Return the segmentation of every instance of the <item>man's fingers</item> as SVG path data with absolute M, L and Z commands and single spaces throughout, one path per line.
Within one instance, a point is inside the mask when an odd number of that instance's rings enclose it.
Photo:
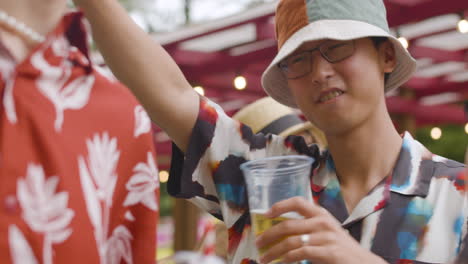
M 290 219 L 282 222 L 268 229 L 262 234 L 258 236 L 256 241 L 257 247 L 261 248 L 272 244 L 285 237 L 303 234 L 308 232 L 309 228 L 306 220 L 302 219 Z
M 273 244 L 285 237 L 300 235 L 305 234 L 310 234 L 317 235 L 320 233 L 326 233 L 335 231 L 336 227 L 333 222 L 333 220 L 328 217 L 321 216 L 307 219 L 294 219 L 286 220 L 268 229 L 262 234 L 257 237 L 256 245 L 260 248 Z
M 309 218 L 326 212 L 327 211 L 320 206 L 316 205 L 311 201 L 307 201 L 304 197 L 294 197 L 289 199 L 278 202 L 274 204 L 267 214 L 268 217 L 277 217 L 283 214 L 290 212 L 295 212 L 305 217 L 305 218 Z
M 275 244 L 266 250 L 264 254 L 261 256 L 262 262 L 263 263 L 268 263 L 276 259 L 281 257 L 290 251 L 298 248 L 302 246 L 302 242 L 300 240 L 300 236 L 290 236 Z M 263 248 L 264 251 L 267 248 Z
M 288 253 L 296 250 L 303 247 L 320 247 L 325 248 L 327 244 L 333 243 L 335 239 L 332 232 L 320 232 L 322 233 L 307 234 L 308 238 L 307 241 L 301 239 L 301 235 L 297 235 L 288 237 L 281 240 L 269 248 L 265 252 L 260 258 L 267 263 L 279 258 L 284 258 Z M 298 255 L 298 257 L 302 257 L 305 259 L 315 258 L 319 258 L 323 255 L 306 255 Z

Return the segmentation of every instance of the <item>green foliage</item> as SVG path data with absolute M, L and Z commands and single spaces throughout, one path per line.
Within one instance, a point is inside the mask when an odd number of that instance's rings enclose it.
M 442 131 L 442 136 L 439 140 L 435 140 L 431 138 L 430 133 L 432 127 L 426 127 L 419 129 L 416 133 L 416 139 L 428 148 L 433 153 L 456 161 L 463 162 L 468 144 L 468 136 L 465 132 L 463 126 L 459 125 L 446 125 L 440 127 Z
M 161 183 L 160 186 L 160 216 L 171 216 L 172 214 L 172 210 L 174 203 L 174 198 L 170 196 L 167 192 L 167 183 Z

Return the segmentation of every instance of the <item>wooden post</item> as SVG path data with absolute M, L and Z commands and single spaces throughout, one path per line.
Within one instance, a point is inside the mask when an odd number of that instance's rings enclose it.
M 199 215 L 199 209 L 194 205 L 188 201 L 183 199 L 175 199 L 175 205 L 173 210 L 174 226 L 174 243 L 173 248 L 175 252 L 183 250 L 194 250 L 196 245 L 197 231 L 197 227 Z

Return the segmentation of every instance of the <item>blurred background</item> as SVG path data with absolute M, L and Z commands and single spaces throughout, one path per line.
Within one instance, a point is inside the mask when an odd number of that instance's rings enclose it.
M 234 1 L 224 0 L 119 0 L 127 9 L 138 24 L 147 32 L 167 32 L 172 31 L 184 26 L 201 23 L 235 14 L 267 2 L 275 2 L 272 0 L 238 0 Z
M 275 39 L 274 20 L 275 0 L 120 0 L 137 24 L 161 43 L 177 62 L 195 90 L 218 103 L 231 115 L 244 106 L 264 96 L 260 83 L 261 74 L 274 56 L 277 50 Z M 408 131 L 434 153 L 460 162 L 464 161 L 468 143 L 468 124 L 465 104 L 468 100 L 468 0 L 384 0 L 392 33 L 400 39 L 418 61 L 418 71 L 410 81 L 388 97 L 387 103 L 396 127 L 401 132 Z M 213 229 L 207 228 L 214 219 L 205 216 L 188 204 L 171 198 L 166 193 L 171 144 L 166 134 L 156 127 L 156 136 L 161 186 L 161 219 L 158 231 L 158 259 L 171 255 L 176 250 L 193 250 L 201 238 Z M 99 53 L 95 51 L 94 57 L 97 62 L 104 65 Z

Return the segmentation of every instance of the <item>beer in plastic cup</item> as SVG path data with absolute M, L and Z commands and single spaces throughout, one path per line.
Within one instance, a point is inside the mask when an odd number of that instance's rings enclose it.
M 257 236 L 272 226 L 285 220 L 293 218 L 300 219 L 302 216 L 294 212 L 287 213 L 275 218 L 269 218 L 265 217 L 265 213 L 277 202 L 297 196 L 302 197 L 309 201 L 313 202 L 310 183 L 311 167 L 314 159 L 307 156 L 291 155 L 289 156 L 281 156 L 264 158 L 250 161 L 242 164 L 240 167 L 243 172 L 247 187 L 248 199 L 253 230 Z M 258 250 L 262 254 L 269 248 L 263 248 Z

